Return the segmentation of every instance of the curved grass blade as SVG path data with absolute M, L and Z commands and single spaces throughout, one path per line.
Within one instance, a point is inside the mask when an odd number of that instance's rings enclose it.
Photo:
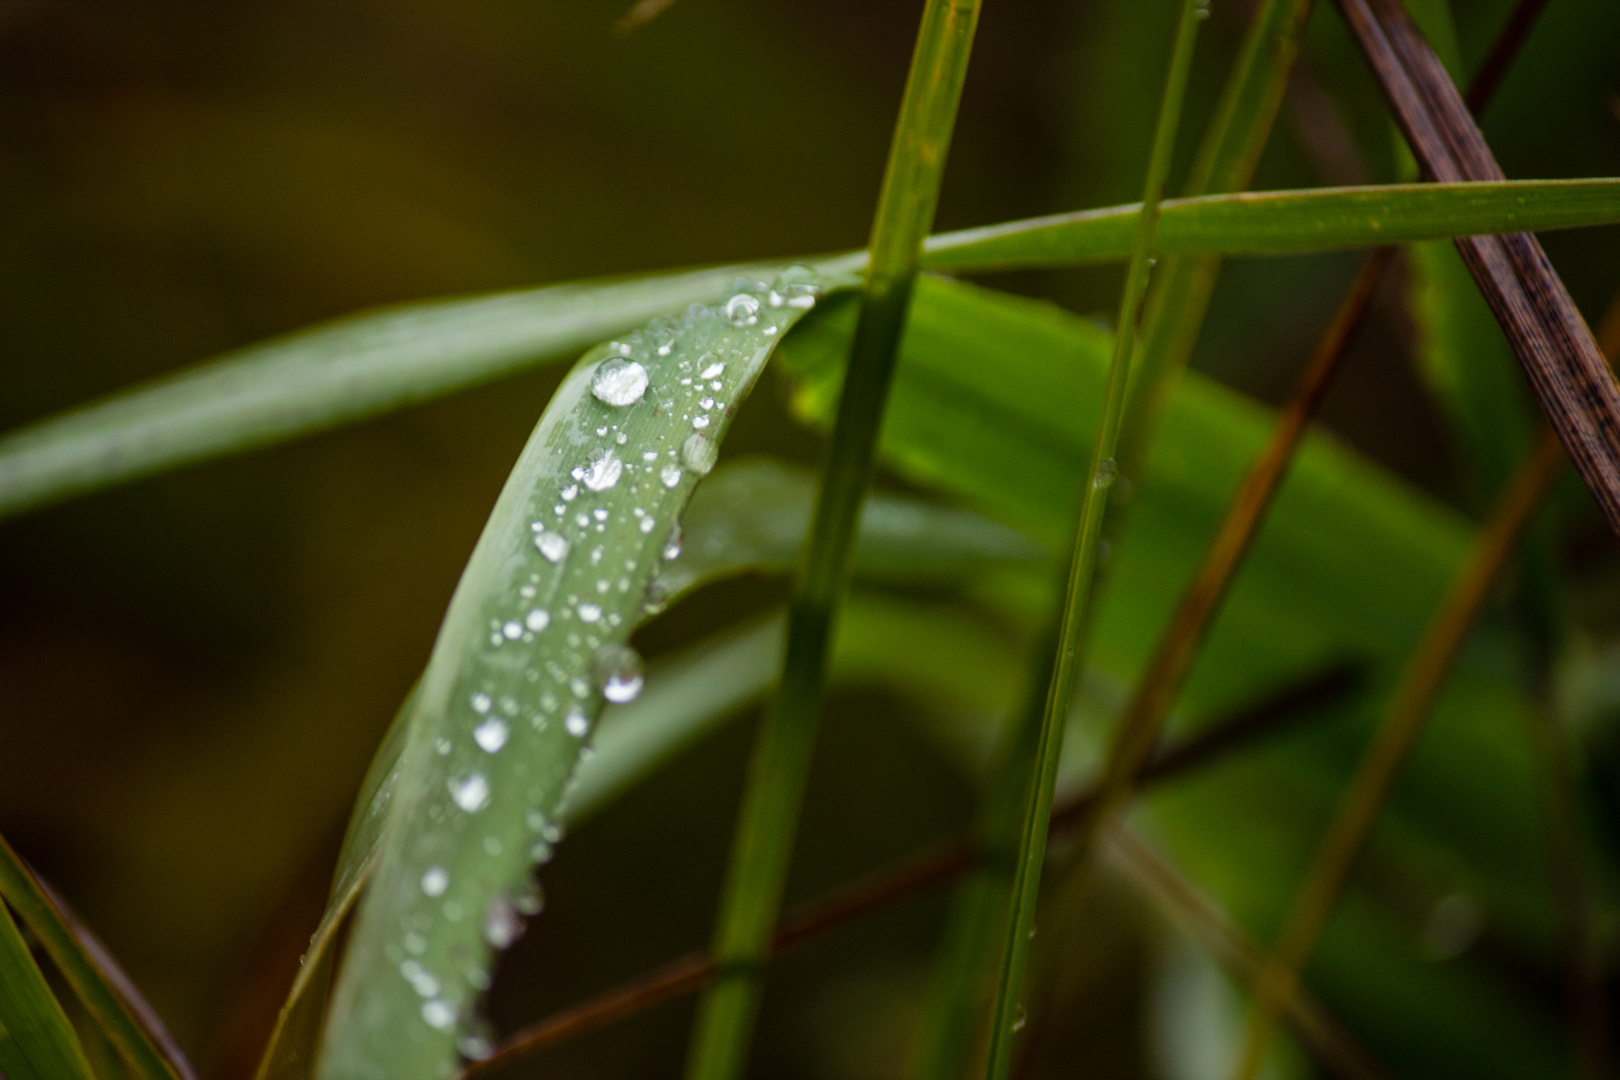
M 55 999 L 4 904 L 0 902 L 0 1069 L 11 1080 L 94 1080 L 81 1045 L 59 1003 Z
M 643 685 L 640 662 L 625 642 L 645 611 L 647 585 L 680 544 L 679 515 L 696 481 L 712 468 L 720 437 L 780 336 L 815 300 L 821 282 L 808 272 L 785 275 L 771 287 L 743 281 L 720 308 L 695 307 L 681 321 L 655 320 L 646 330 L 590 351 L 559 388 L 509 478 L 456 590 L 415 697 L 372 875 L 337 979 L 317 1071 L 326 1080 L 437 1080 L 454 1072 L 458 1054 L 476 1058 L 489 1047 L 474 1011 L 489 982 L 491 954 L 511 943 L 541 902 L 529 872 L 560 838 L 555 809 L 604 700 L 629 701 Z
M 183 465 L 288 440 L 424 401 L 532 367 L 694 302 L 713 300 L 737 271 L 720 268 L 601 283 L 580 283 L 470 299 L 434 302 L 359 315 L 258 345 L 0 436 L 0 518 Z M 1577 180 L 1395 186 L 1272 193 L 1166 201 L 1161 212 L 1161 251 L 1280 254 L 1516 230 L 1535 231 L 1620 222 L 1620 180 Z M 1139 208 L 1131 205 L 966 230 L 931 237 L 921 261 L 926 269 L 977 272 L 1116 261 L 1126 257 Z M 815 262 L 828 275 L 860 271 L 867 257 L 859 251 Z
M 686 1067 L 688 1080 L 730 1080 L 743 1074 L 762 985 L 762 970 L 779 910 L 812 754 L 835 617 L 849 579 L 860 508 L 873 473 L 880 428 L 892 381 L 923 245 L 932 223 L 980 8 L 979 0 L 926 0 L 872 230 L 864 291 L 830 444 L 826 451 L 809 537 L 791 596 L 781 681 L 761 722 L 750 762 L 713 940 L 721 974 L 700 1004 Z
M 31 871 L 4 839 L 0 836 L 0 898 L 9 904 L 40 942 L 63 977 L 137 1080 L 192 1080 L 195 1074 L 162 1024 L 103 946 Z
M 1136 330 L 1154 247 L 1158 203 L 1167 180 L 1199 23 L 1207 15 L 1206 0 L 1183 0 L 1144 182 L 1143 206 L 1123 290 L 1106 387 L 1090 461 L 1081 483 L 1082 493 L 1057 636 L 1057 646 L 1022 809 L 1005 940 L 991 1022 L 989 1058 L 986 1073 L 990 1080 L 1005 1080 L 1011 1067 L 1013 1038 L 1022 1025 L 1017 1019 L 1048 831 L 1050 809 L 1055 792 L 1064 732 L 1091 607 L 1091 590 L 1108 491 L 1118 474 L 1114 456 L 1123 417 Z

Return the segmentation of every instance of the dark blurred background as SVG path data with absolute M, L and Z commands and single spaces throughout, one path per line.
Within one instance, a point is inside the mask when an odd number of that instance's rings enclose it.
M 260 338 L 372 305 L 655 268 L 842 249 L 864 243 L 921 4 L 862 0 L 683 0 L 629 36 L 612 32 L 629 0 L 403 3 L 12 0 L 0 4 L 0 420 L 7 428 Z M 501 482 L 561 371 L 560 366 L 344 431 L 155 479 L 0 525 L 0 830 L 81 908 L 211 1077 L 247 1075 L 312 928 L 350 800 L 375 744 L 425 658 L 443 608 Z M 1176 6 L 1165 0 L 987 0 L 939 214 L 941 229 L 1135 199 Z M 749 735 L 744 723 L 701 745 L 570 839 L 547 874 L 548 912 L 503 965 L 492 1009 L 503 1031 L 706 940 Z M 904 907 L 808 949 L 775 972 L 758 1059 L 759 1075 L 852 1078 L 896 1076 L 942 906 L 936 898 Z M 799 897 L 872 867 L 967 820 L 972 793 L 905 723 L 906 702 L 846 693 L 831 703 L 791 893 Z M 1611 0 L 1554 0 L 1484 126 L 1510 177 L 1620 175 L 1620 19 Z M 1277 399 L 1356 267 L 1350 255 L 1233 263 L 1223 279 L 1196 364 L 1257 397 Z M 1392 178 L 1388 120 L 1330 5 L 1322 3 L 1257 187 Z M 1433 493 L 1466 506 L 1447 441 L 1410 365 L 1411 331 L 1396 281 L 1327 408 L 1327 424 Z M 1067 1032 L 1109 1076 L 1142 1075 L 1150 942 L 1137 909 L 1103 894 L 1098 918 L 1112 930 L 1085 967 L 1092 1029 Z M 512 1075 L 665 1076 L 677 1067 L 689 1018 L 683 1002 L 516 1069 Z M 1179 176 L 1223 81 L 1250 4 L 1217 0 L 1198 53 Z M 1550 253 L 1594 321 L 1617 284 L 1614 229 L 1549 238 Z M 727 445 L 814 460 L 817 441 L 786 423 L 780 388 L 766 380 Z M 769 580 L 701 594 L 644 637 L 653 655 L 730 613 L 781 595 Z M 1110 318 L 1119 270 L 1104 268 L 997 282 Z M 1456 0 L 1465 59 L 1478 61 L 1509 2 Z

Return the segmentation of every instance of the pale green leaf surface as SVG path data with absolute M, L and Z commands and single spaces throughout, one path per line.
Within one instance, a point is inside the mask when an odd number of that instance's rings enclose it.
M 0 1070 L 11 1080 L 91 1080 L 90 1070 L 79 1041 L 62 1009 L 52 994 L 4 904 L 0 904 Z
M 577 283 L 468 299 L 430 302 L 359 315 L 265 342 L 0 436 L 0 518 L 188 463 L 291 439 L 434 398 L 555 359 L 664 313 L 719 296 L 739 268 L 718 268 L 599 283 Z M 1284 253 L 1431 239 L 1466 233 L 1589 226 L 1620 222 L 1620 180 L 1581 180 L 1421 185 L 1252 194 L 1165 201 L 1158 244 L 1164 252 Z M 922 262 L 929 268 L 962 272 L 1114 261 L 1126 256 L 1138 208 L 1125 206 L 946 233 L 930 238 Z M 817 267 L 829 275 L 861 270 L 866 256 L 858 252 L 818 260 Z
M 1346 651 L 1368 656 L 1391 682 L 1470 542 L 1465 522 L 1326 437 L 1309 436 L 1216 626 L 1181 704 L 1194 715 L 1210 715 Z M 1062 535 L 1107 357 L 1106 332 L 1046 305 L 938 279 L 920 283 L 884 435 L 888 465 L 913 480 L 954 492 L 972 505 L 1047 537 Z M 1466 879 L 1513 931 L 1539 946 L 1551 924 L 1522 706 L 1486 636 L 1466 654 L 1390 801 L 1374 854 Z M 1173 397 L 1115 554 L 1090 653 L 1097 667 L 1127 681 L 1142 666 L 1250 457 L 1261 447 L 1270 420 L 1266 410 L 1194 374 Z M 1172 837 L 1202 881 L 1262 939 L 1287 898 L 1382 701 L 1373 693 L 1355 711 L 1353 722 L 1302 737 L 1277 756 L 1220 776 L 1244 776 L 1244 783 L 1198 782 L 1156 799 Z M 785 343 L 783 359 L 796 378 L 795 406 L 807 418 L 823 423 L 849 315 L 832 302 Z M 1481 1018 L 1454 998 L 1437 998 L 1391 1022 L 1457 1033 Z M 1414 964 L 1408 954 L 1380 954 L 1380 963 Z
M 762 287 L 735 294 L 722 308 L 697 310 L 589 352 L 559 388 L 509 478 L 453 597 L 416 695 L 376 861 L 337 979 L 317 1071 L 326 1080 L 439 1080 L 455 1071 L 459 1052 L 475 1057 L 486 1043 L 476 1023 L 476 1002 L 488 983 L 491 951 L 514 938 L 533 897 L 530 869 L 560 836 L 555 810 L 605 696 L 622 696 L 643 677 L 623 650 L 695 481 L 713 466 L 718 441 L 781 334 L 805 310 Z

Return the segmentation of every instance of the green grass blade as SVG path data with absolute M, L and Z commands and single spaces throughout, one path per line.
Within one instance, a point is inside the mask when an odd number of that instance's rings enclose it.
M 1064 732 L 1090 606 L 1090 591 L 1109 488 L 1116 477 L 1115 448 L 1122 421 L 1140 303 L 1147 283 L 1154 246 L 1157 205 L 1167 179 L 1199 22 L 1207 13 L 1207 0 L 1183 0 L 1144 187 L 1143 206 L 1124 287 L 1102 412 L 1086 475 L 1064 602 L 1059 621 L 1057 648 L 1035 753 L 1033 775 L 1027 780 L 999 981 L 992 1016 L 987 1077 L 1003 1080 L 1011 1070 L 1013 1041 L 1020 1026 L 1020 1000 Z
M 78 1039 L 60 1004 L 56 1001 L 4 904 L 0 904 L 0 1069 L 11 1080 L 92 1080 L 92 1075 Z
M 316 1074 L 328 1080 L 436 1080 L 455 1069 L 457 1054 L 476 1057 L 488 1045 L 475 1013 L 494 949 L 510 944 L 538 902 L 529 871 L 558 839 L 555 810 L 604 699 L 629 700 L 643 680 L 626 640 L 645 612 L 647 586 L 679 543 L 678 518 L 697 480 L 711 469 L 720 439 L 779 337 L 815 301 L 815 276 L 794 273 L 770 287 L 742 281 L 721 307 L 692 309 L 680 321 L 654 320 L 646 330 L 589 352 L 559 388 L 509 478 L 458 586 L 414 699 L 375 863 L 334 989 Z
M 1254 15 L 1212 123 L 1203 138 L 1186 191 L 1189 196 L 1236 192 L 1248 187 L 1278 113 L 1312 0 L 1264 0 Z M 1169 258 L 1152 293 L 1145 312 L 1142 343 L 1128 409 L 1129 422 L 1121 455 L 1126 478 L 1135 484 L 1146 448 L 1152 442 L 1169 393 L 1190 359 L 1220 269 L 1219 257 Z
M 88 937 L 4 840 L 0 837 L 0 898 L 10 905 L 38 939 L 70 987 L 137 1080 L 189 1080 L 192 1072 L 154 1016 L 141 1014 L 146 1007 L 98 941 Z
M 831 442 L 825 461 L 808 543 L 791 599 L 782 680 L 762 721 L 748 773 L 713 942 L 721 973 L 701 1002 L 686 1070 L 689 1080 L 732 1080 L 743 1073 L 761 986 L 762 966 L 778 914 L 812 750 L 836 608 L 847 582 L 859 509 L 872 473 L 879 432 L 923 244 L 931 227 L 979 11 L 979 0 L 927 0 L 872 231 L 864 294 Z

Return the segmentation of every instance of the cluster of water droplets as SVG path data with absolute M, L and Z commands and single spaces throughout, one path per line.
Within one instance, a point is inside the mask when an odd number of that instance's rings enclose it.
M 511 587 L 484 601 L 485 627 L 479 651 L 459 672 L 443 727 L 431 746 L 441 784 L 423 810 L 440 835 L 419 845 L 410 902 L 384 952 L 419 1001 L 426 1028 L 456 1035 L 459 1054 L 476 1060 L 492 1051 L 488 1034 L 473 1014 L 473 1002 L 489 985 L 489 951 L 511 947 L 542 903 L 529 866 L 546 863 L 563 832 L 553 813 L 574 762 L 590 754 L 585 741 L 603 704 L 632 702 L 644 687 L 642 658 L 625 641 L 636 620 L 667 602 L 652 585 L 662 564 L 681 553 L 680 515 L 694 483 L 715 467 L 719 434 L 769 348 L 795 317 L 815 304 L 821 285 L 813 271 L 796 267 L 769 284 L 741 280 L 715 308 L 695 304 L 679 319 L 656 319 L 643 330 L 600 348 L 588 391 L 548 444 L 567 468 L 556 486 L 531 493 L 525 535 L 505 566 Z M 579 743 L 573 754 L 556 748 Z

